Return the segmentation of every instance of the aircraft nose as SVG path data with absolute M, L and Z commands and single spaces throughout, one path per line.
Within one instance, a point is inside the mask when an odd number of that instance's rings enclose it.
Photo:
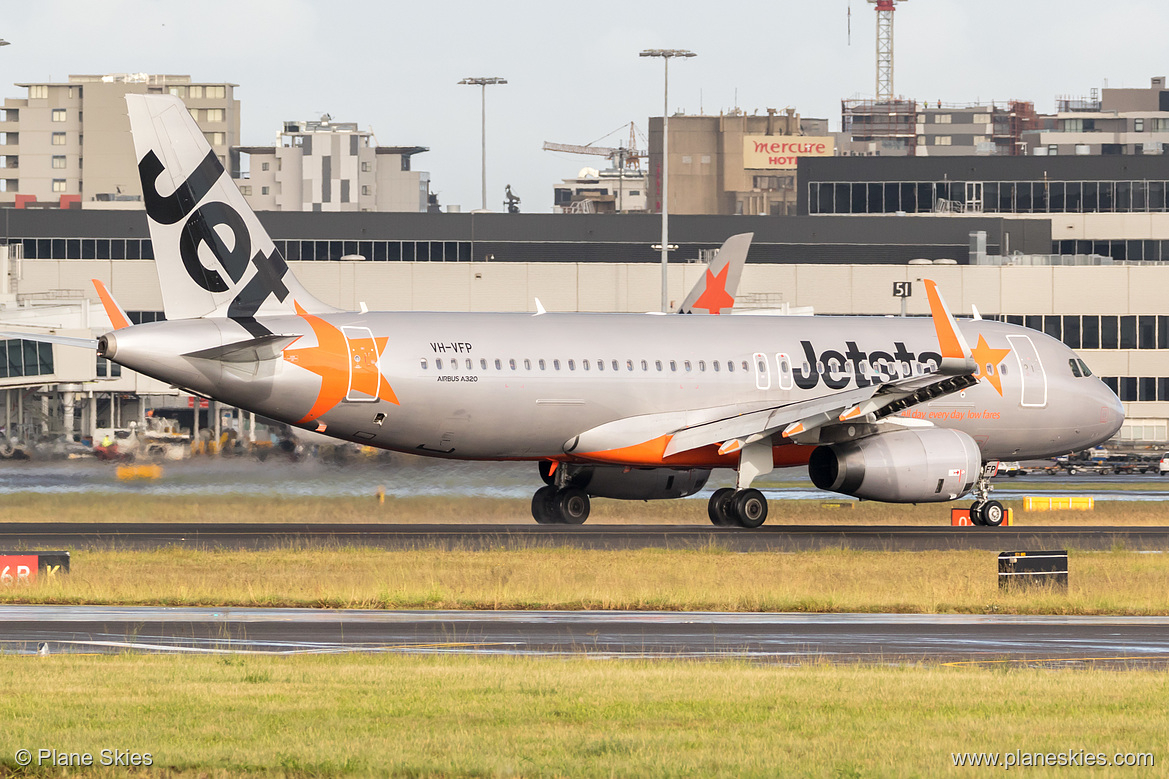
M 1086 414 L 1091 414 L 1094 422 L 1090 427 L 1094 439 L 1097 443 L 1101 443 L 1113 437 L 1120 429 L 1124 421 L 1125 415 L 1123 405 L 1115 393 L 1101 381 L 1097 381 L 1096 386 L 1090 396 L 1090 406 L 1084 410 Z

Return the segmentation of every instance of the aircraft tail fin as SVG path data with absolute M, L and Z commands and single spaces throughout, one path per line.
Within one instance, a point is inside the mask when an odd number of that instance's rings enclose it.
M 257 314 L 295 314 L 294 301 L 310 313 L 325 313 L 336 310 L 313 297 L 298 283 L 262 225 L 209 146 L 197 124 L 179 98 L 168 95 L 126 95 L 126 101 L 166 317 L 170 319 L 221 317 L 236 319 L 251 330 L 263 330 L 252 325 Z
M 719 250 L 701 278 L 679 307 L 678 313 L 688 314 L 692 313 L 729 314 L 733 308 L 742 272 L 754 233 L 744 233 L 729 237 Z

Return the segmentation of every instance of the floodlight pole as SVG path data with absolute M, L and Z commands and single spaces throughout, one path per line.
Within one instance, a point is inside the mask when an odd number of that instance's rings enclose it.
M 495 77 L 469 77 L 457 82 L 461 85 L 477 85 L 481 87 L 481 157 L 482 173 L 481 177 L 482 197 L 482 209 L 487 211 L 486 159 L 486 149 L 485 132 L 486 122 L 485 97 L 486 85 L 508 84 L 506 79 Z
M 661 213 L 662 219 L 661 232 L 661 308 L 663 313 L 669 313 L 668 268 L 668 254 L 669 250 L 668 233 L 668 70 L 669 59 L 676 57 L 688 58 L 697 56 L 694 52 L 678 49 L 652 49 L 642 51 L 639 56 L 663 58 L 664 67 L 664 97 L 662 141 L 662 198 Z

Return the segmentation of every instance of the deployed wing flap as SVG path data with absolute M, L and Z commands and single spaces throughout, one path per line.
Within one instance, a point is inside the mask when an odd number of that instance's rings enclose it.
M 837 393 L 827 396 L 746 413 L 675 431 L 665 451 L 666 457 L 712 444 L 720 444 L 737 439 L 741 440 L 740 446 L 748 444 L 805 421 L 805 430 L 817 426 L 813 421 L 816 417 L 823 416 L 823 421 L 829 420 L 846 408 L 869 398 L 875 393 L 878 387 L 872 386 Z M 740 447 L 732 447 L 727 451 L 733 451 Z
M 279 357 L 284 348 L 300 337 L 299 335 L 284 335 L 272 334 L 207 349 L 186 353 L 182 357 L 212 360 L 230 363 L 240 363 L 261 362 Z

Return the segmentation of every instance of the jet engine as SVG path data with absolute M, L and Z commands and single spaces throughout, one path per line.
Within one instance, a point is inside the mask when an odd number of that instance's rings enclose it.
M 559 467 L 567 469 L 565 486 L 583 489 L 589 496 L 629 500 L 648 500 L 682 498 L 692 495 L 704 487 L 710 475 L 710 469 L 636 468 L 606 465 L 583 465 L 567 464 Z M 546 464 L 541 462 L 541 474 L 547 483 L 554 483 Z
M 865 499 L 896 503 L 940 502 L 954 500 L 969 492 L 980 474 L 982 462 L 981 452 L 973 439 L 963 431 L 939 428 L 883 433 L 859 440 L 816 447 L 809 460 L 809 475 L 817 488 Z

